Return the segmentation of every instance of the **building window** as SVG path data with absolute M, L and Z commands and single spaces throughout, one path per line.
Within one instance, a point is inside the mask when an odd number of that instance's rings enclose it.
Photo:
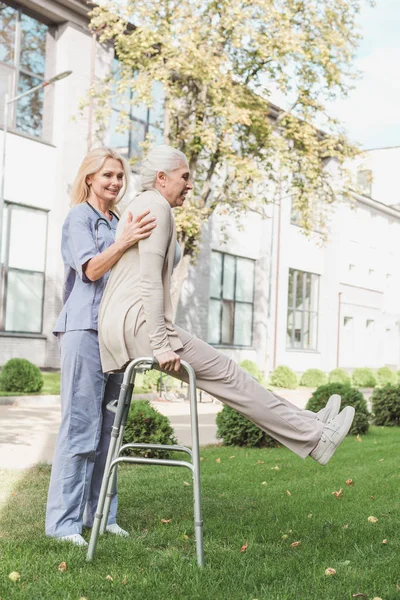
M 110 145 L 127 158 L 140 158 L 142 153 L 141 145 L 147 138 L 155 145 L 164 143 L 163 132 L 163 107 L 164 97 L 162 84 L 155 81 L 152 90 L 152 107 L 150 108 L 143 104 L 136 105 L 134 93 L 131 87 L 122 91 L 118 90 L 119 71 L 122 67 L 116 58 L 114 64 L 114 80 L 111 106 Z
M 343 320 L 344 327 L 348 326 L 349 325 L 351 326 L 353 322 L 353 317 L 347 317 L 345 316 Z
M 314 274 L 292 269 L 289 269 L 288 302 L 287 333 L 287 348 L 292 349 L 313 350 L 317 349 L 318 307 L 319 281 L 319 276 Z
M 371 328 L 369 329 L 373 328 L 374 324 L 374 320 L 370 319 L 369 319 L 367 320 L 366 321 L 366 328 Z
M 252 342 L 255 261 L 253 260 L 219 252 L 213 250 L 211 259 L 210 294 L 208 336 L 210 344 L 219 344 L 233 346 L 251 346 Z
M 16 333 L 41 333 L 43 322 L 43 309 L 45 274 L 45 263 L 47 236 L 47 211 L 27 207 L 11 203 L 6 203 L 4 213 L 2 258 L 5 262 L 2 266 L 4 291 L 1 296 L 2 300 L 0 330 L 5 332 Z
M 46 47 L 48 36 L 48 26 L 38 21 L 20 10 L 0 2 L 0 122 L 3 126 L 4 97 L 6 93 L 15 96 L 41 84 L 45 78 L 45 65 Z M 44 91 L 43 88 L 10 105 L 8 126 L 12 129 L 36 137 L 41 137 L 43 125 Z

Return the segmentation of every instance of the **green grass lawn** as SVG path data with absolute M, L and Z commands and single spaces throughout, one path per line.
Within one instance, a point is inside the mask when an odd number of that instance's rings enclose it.
M 42 390 L 37 394 L 31 394 L 33 393 L 26 394 L 19 392 L 10 392 L 0 391 L 0 396 L 12 396 L 35 395 L 60 395 L 60 372 L 54 372 L 42 371 L 42 374 L 44 382 Z
M 360 442 L 349 437 L 327 467 L 322 467 L 311 460 L 302 461 L 285 449 L 259 450 L 213 447 L 202 450 L 202 487 L 206 568 L 200 570 L 196 565 L 192 518 L 192 488 L 184 483 L 190 481 L 188 471 L 138 466 L 121 468 L 119 480 L 120 502 L 119 523 L 131 532 L 130 539 L 117 539 L 108 535 L 101 538 L 94 562 L 86 563 L 85 550 L 47 539 L 43 532 L 49 469 L 45 467 L 29 470 L 16 484 L 15 473 L 3 472 L 0 488 L 6 489 L 8 482 L 13 490 L 0 512 L 0 599 L 5 600 L 21 599 L 38 600 L 106 600 L 110 599 L 159 600 L 343 600 L 362 594 L 359 598 L 391 600 L 400 599 L 400 542 L 399 495 L 400 473 L 399 453 L 400 429 L 373 428 Z M 19 583 L 9 582 L 8 573 L 18 571 L 21 576 Z M 336 569 L 336 575 L 325 576 L 326 568 Z M 58 567 L 65 560 L 67 572 L 59 572 Z M 341 489 L 344 495 L 338 498 L 331 493 Z M 377 517 L 378 523 L 367 522 L 370 516 Z M 161 519 L 173 519 L 170 524 L 162 524 Z M 350 478 L 355 484 L 345 485 Z M 245 543 L 248 550 L 240 552 Z

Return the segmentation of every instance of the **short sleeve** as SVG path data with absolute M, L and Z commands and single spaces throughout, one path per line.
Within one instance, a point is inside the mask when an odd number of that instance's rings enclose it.
M 83 271 L 83 267 L 88 261 L 99 253 L 96 248 L 95 241 L 91 227 L 90 222 L 81 215 L 77 214 L 72 211 L 70 217 L 67 233 L 68 237 L 68 243 L 75 269 L 82 281 L 86 283 L 91 283 L 91 280 L 87 278 Z

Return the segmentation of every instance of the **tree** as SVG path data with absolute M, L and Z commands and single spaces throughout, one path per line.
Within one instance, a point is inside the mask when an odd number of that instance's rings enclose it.
M 154 81 L 162 83 L 164 94 L 164 140 L 186 153 L 194 180 L 194 189 L 190 204 L 176 213 L 179 236 L 188 260 L 195 251 L 202 223 L 221 204 L 235 215 L 249 208 L 260 210 L 282 186 L 288 189 L 305 231 L 310 231 L 315 224 L 315 201 L 327 207 L 335 201 L 337 191 L 324 164 L 333 157 L 340 168 L 358 152 L 346 138 L 338 122 L 326 115 L 325 103 L 348 92 L 353 73 L 352 61 L 359 37 L 356 26 L 356 19 L 362 0 L 261 0 L 127 0 L 124 6 L 118 1 L 108 1 L 93 10 L 91 28 L 100 32 L 100 42 L 113 42 L 120 67 L 118 80 L 94 94 L 103 101 L 101 111 L 103 115 L 112 87 L 117 98 L 130 90 L 132 104 L 152 104 L 151 90 Z M 292 100 L 290 109 L 283 111 L 269 102 L 271 89 L 277 89 Z

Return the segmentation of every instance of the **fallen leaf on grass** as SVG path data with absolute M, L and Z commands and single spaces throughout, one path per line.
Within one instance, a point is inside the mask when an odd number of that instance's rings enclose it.
M 375 597 L 371 600 L 381 600 L 383 599 L 379 597 Z
M 184 481 L 183 484 L 185 486 L 190 486 L 190 483 L 186 481 Z
M 200 457 L 200 461 L 204 461 L 206 459 L 204 457 Z
M 382 542 L 383 545 L 386 545 L 388 543 L 387 540 L 388 539 L 384 539 Z
M 346 483 L 347 486 L 351 486 L 354 485 L 354 481 L 351 479 L 347 479 L 345 483 Z
M 282 537 L 282 540 L 284 540 L 288 538 L 289 536 L 286 534 L 284 534 L 280 537 Z
M 378 522 L 378 518 L 374 517 L 375 516 L 371 516 L 369 517 L 368 518 L 368 522 L 372 523 L 376 523 Z
M 222 462 L 221 461 L 221 458 L 217 458 L 216 461 L 218 463 Z
M 325 575 L 327 576 L 336 575 L 336 570 L 333 568 L 327 568 L 325 571 Z
M 62 562 L 58 565 L 58 570 L 61 572 L 66 572 L 67 570 L 67 563 L 64 561 Z
M 383 458 L 379 460 L 379 462 L 383 462 L 384 460 L 384 458 Z
M 88 600 L 87 597 L 80 597 L 79 600 Z
M 271 468 L 271 470 L 273 470 L 280 471 L 280 468 L 277 464 L 276 466 Z
M 16 583 L 17 582 L 20 580 L 20 576 L 21 577 L 19 572 L 14 572 L 16 571 L 9 573 L 8 577 L 11 581 Z
M 357 434 L 356 439 L 358 442 L 362 442 L 363 441 L 359 434 Z
M 346 523 L 343 527 L 343 529 L 348 529 L 349 525 L 347 524 Z
M 371 495 L 370 498 L 372 500 L 374 500 L 374 496 Z
M 235 455 L 233 455 L 228 458 L 231 459 L 235 458 Z
M 172 522 L 172 519 L 163 519 L 165 518 L 161 519 L 161 523 L 163 524 L 167 524 Z
M 367 599 L 367 596 L 365 594 L 361 593 L 356 593 L 358 594 L 353 594 L 352 597 L 354 598 L 358 597 L 362 597 Z
M 291 496 L 291 492 L 288 490 L 286 490 L 286 494 L 289 496 Z
M 108 581 L 114 582 L 113 581 L 113 580 L 112 576 L 108 575 L 107 575 L 105 579 Z
M 257 464 L 264 464 L 264 461 L 258 460 L 257 459 Z
M 247 542 L 241 547 L 240 552 L 242 552 L 242 553 L 247 551 L 248 547 L 248 543 Z
M 184 540 L 188 540 L 189 538 L 190 537 L 186 534 L 184 534 L 183 537 Z
M 126 575 L 122 581 L 122 584 L 125 585 L 127 584 L 127 578 Z
M 339 491 L 333 491 L 332 494 L 333 495 L 337 498 L 342 498 L 343 496 L 343 490 L 341 487 Z
M 309 519 L 312 518 L 312 514 L 311 512 L 308 516 Z
M 297 541 L 292 543 L 291 542 L 290 547 L 298 547 L 301 543 L 301 541 Z
M 265 485 L 263 486 L 268 485 L 266 481 L 263 481 L 261 485 Z

